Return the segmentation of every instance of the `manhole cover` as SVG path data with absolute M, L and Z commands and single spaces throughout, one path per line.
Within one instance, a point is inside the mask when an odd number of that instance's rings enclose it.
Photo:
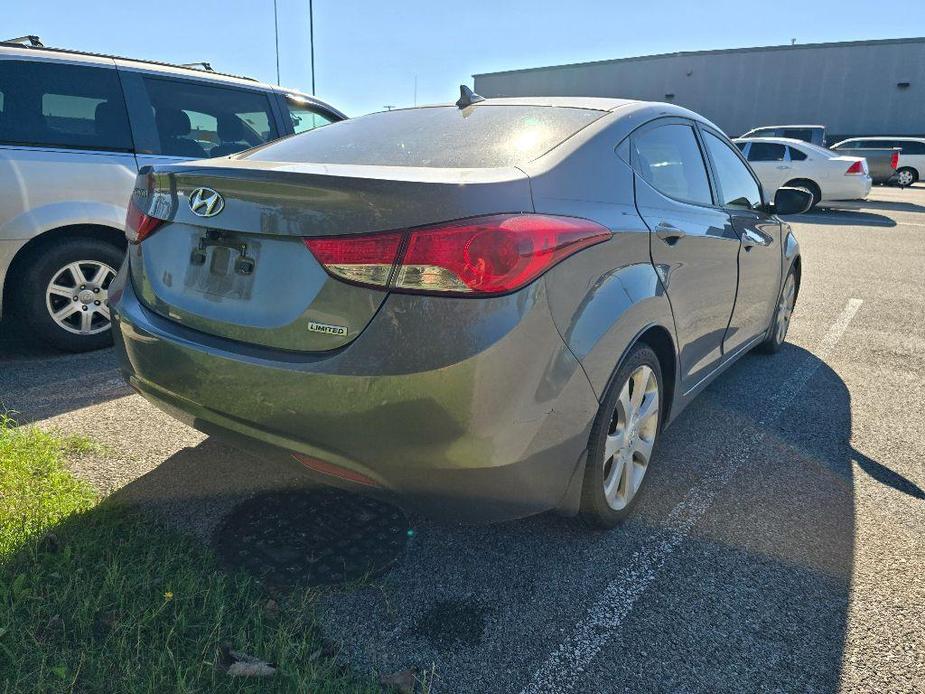
M 268 583 L 279 586 L 332 584 L 347 582 L 382 573 L 392 565 L 403 549 L 409 534 L 407 518 L 398 508 L 378 500 L 330 488 L 324 488 L 301 492 L 276 492 L 257 496 L 237 506 L 224 521 L 215 538 L 216 550 L 222 562 L 230 568 L 241 568 Z

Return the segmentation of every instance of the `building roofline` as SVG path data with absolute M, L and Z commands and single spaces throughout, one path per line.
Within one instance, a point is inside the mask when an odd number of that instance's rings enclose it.
M 909 43 L 925 43 L 925 37 L 909 37 L 905 38 L 864 40 L 853 41 L 793 44 L 723 49 L 684 51 L 581 62 L 480 73 L 473 73 L 472 78 L 491 76 L 513 74 L 611 64 L 617 63 L 679 57 L 687 57 L 754 52 L 840 47 L 883 45 Z

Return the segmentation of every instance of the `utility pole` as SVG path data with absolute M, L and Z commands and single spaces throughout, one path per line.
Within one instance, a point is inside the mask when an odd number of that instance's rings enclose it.
M 275 43 L 276 59 L 276 69 L 277 85 L 280 86 L 280 76 L 279 53 L 278 21 L 277 4 L 277 0 L 273 0 L 274 20 Z
M 314 51 L 313 28 L 314 24 L 313 15 L 313 1 L 309 0 L 310 30 L 310 41 L 311 63 L 311 92 L 313 96 L 316 94 L 315 79 L 315 55 Z

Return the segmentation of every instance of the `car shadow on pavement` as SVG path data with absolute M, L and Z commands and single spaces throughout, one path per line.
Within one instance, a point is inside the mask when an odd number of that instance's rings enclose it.
M 29 338 L 19 327 L 11 325 L 7 318 L 0 325 L 0 411 L 16 412 L 16 419 L 22 423 L 46 418 L 131 394 L 131 390 L 120 376 L 114 352 L 110 349 L 74 354 L 60 351 Z
M 867 199 L 856 203 L 857 208 L 881 210 L 893 212 L 911 212 L 920 213 L 925 212 L 925 206 L 915 203 L 896 200 L 881 200 Z
M 381 579 L 331 593 L 322 604 L 321 623 L 328 638 L 341 645 L 356 667 L 382 672 L 434 667 L 447 692 L 519 691 L 579 624 L 590 621 L 606 631 L 609 611 L 599 604 L 621 572 L 676 535 L 677 508 L 702 494 L 706 510 L 673 550 L 659 557 L 651 576 L 630 573 L 631 581 L 647 580 L 620 623 L 608 632 L 599 655 L 573 676 L 580 691 L 705 690 L 709 691 L 806 690 L 834 691 L 839 687 L 855 548 L 853 461 L 873 479 L 919 499 L 924 493 L 914 483 L 851 448 L 851 397 L 840 376 L 809 352 L 789 344 L 775 357 L 748 356 L 712 385 L 663 435 L 660 453 L 635 515 L 620 528 L 606 532 L 585 529 L 578 521 L 551 514 L 485 527 L 451 525 L 413 517 L 408 546 L 393 570 Z M 149 507 L 178 526 L 208 538 L 238 501 L 257 491 L 310 485 L 296 464 L 266 463 L 209 438 L 194 448 L 187 448 L 116 493 L 116 498 Z M 764 409 L 795 369 L 816 369 L 779 418 L 764 425 Z
M 812 209 L 806 214 L 782 217 L 789 222 L 846 226 L 853 225 L 883 227 L 893 227 L 897 225 L 896 221 L 887 216 L 876 213 L 857 211 L 851 209 L 830 207 Z

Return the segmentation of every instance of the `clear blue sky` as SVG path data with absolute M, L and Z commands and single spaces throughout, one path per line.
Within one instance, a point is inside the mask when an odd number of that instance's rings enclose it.
M 784 44 L 795 38 L 799 43 L 905 37 L 925 34 L 925 3 L 909 0 L 875 3 L 858 0 L 703 0 L 657 0 L 628 2 L 612 0 L 457 0 L 449 3 L 436 0 L 314 0 L 317 94 L 352 115 L 413 103 L 416 75 L 418 104 L 456 100 L 459 83 L 471 84 L 472 73 L 676 51 Z M 34 32 L 50 45 L 176 62 L 209 61 L 218 70 L 251 76 L 275 83 L 273 0 L 3 0 L 0 24 L 2 39 Z M 309 90 L 308 0 L 278 0 L 281 83 L 292 88 Z

